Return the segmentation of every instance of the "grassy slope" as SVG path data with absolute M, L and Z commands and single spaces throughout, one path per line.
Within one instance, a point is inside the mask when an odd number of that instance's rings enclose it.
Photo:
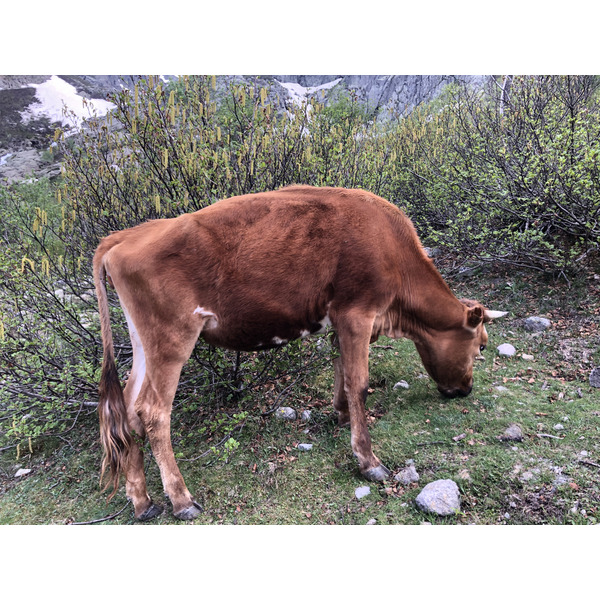
M 424 522 L 479 524 L 595 523 L 599 521 L 600 485 L 600 451 L 600 391 L 590 387 L 587 379 L 592 365 L 599 365 L 600 281 L 591 277 L 583 288 L 567 290 L 526 276 L 502 277 L 452 285 L 460 297 L 478 297 L 491 308 L 511 311 L 508 317 L 489 326 L 490 340 L 486 362 L 478 364 L 474 392 L 466 399 L 443 401 L 428 378 L 410 341 L 380 339 L 371 352 L 371 390 L 367 403 L 375 453 L 395 472 L 412 458 L 421 480 L 405 488 L 391 481 L 386 484 L 370 484 L 371 494 L 358 501 L 353 495 L 356 487 L 368 484 L 360 478 L 350 447 L 350 430 L 337 428 L 330 400 L 333 388 L 332 369 L 325 370 L 309 389 L 298 389 L 296 399 L 286 402 L 297 409 L 312 408 L 314 419 L 310 424 L 254 417 L 252 411 L 237 439 L 241 444 L 226 463 L 211 455 L 192 461 L 178 460 L 185 480 L 206 510 L 194 524 L 364 524 L 374 518 L 378 524 L 416 524 Z M 98 486 L 100 453 L 95 415 L 81 418 L 79 431 L 69 445 L 57 440 L 22 451 L 18 462 L 13 449 L 0 453 L 0 523 L 42 524 L 89 521 L 116 513 L 125 505 L 124 486 L 109 504 Z M 427 516 L 417 510 L 413 500 L 425 484 L 439 478 L 453 478 L 461 490 L 462 513 L 446 518 Z M 174 450 L 189 459 L 204 453 L 215 441 L 201 436 L 188 438 L 190 422 L 174 417 Z M 551 330 L 536 335 L 525 332 L 518 321 L 531 314 L 546 316 L 554 323 Z M 156 464 L 148 457 L 147 470 L 150 493 L 161 502 L 162 489 Z M 525 433 L 523 443 L 503 442 L 499 438 L 510 423 L 518 423 Z M 517 347 L 517 357 L 510 359 L 495 357 L 495 347 L 505 341 Z M 110 524 L 133 523 L 132 507 L 128 505 Z M 152 523 L 177 524 L 169 510 Z M 33 471 L 22 479 L 13 479 L 18 464 Z M 301 452 L 295 447 L 302 442 L 314 443 L 312 452 Z M 403 378 L 411 389 L 393 391 L 393 384 Z M 522 359 L 523 353 L 535 356 L 533 361 Z M 537 437 L 541 433 L 557 437 Z

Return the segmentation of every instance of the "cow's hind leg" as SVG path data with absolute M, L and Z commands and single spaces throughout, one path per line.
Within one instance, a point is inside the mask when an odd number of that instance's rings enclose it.
M 341 357 L 337 356 L 333 361 L 334 371 L 334 389 L 333 404 L 338 416 L 338 426 L 346 426 L 350 424 L 350 418 L 348 406 L 348 402 L 344 388 L 344 382 L 343 367 Z M 333 334 L 331 338 L 332 345 L 339 351 L 339 341 L 337 335 Z
M 146 358 L 143 346 L 136 328 L 127 310 L 123 307 L 128 325 L 133 351 L 133 362 L 129 377 L 123 393 L 127 411 L 127 419 L 133 438 L 133 442 L 129 449 L 127 465 L 125 474 L 126 484 L 126 495 L 133 502 L 135 517 L 139 520 L 144 521 L 152 519 L 163 512 L 163 507 L 152 502 L 147 490 L 144 469 L 144 461 L 142 445 L 147 434 L 135 408 L 146 374 Z
M 368 387 L 368 365 L 369 345 L 372 329 L 373 319 L 360 314 L 349 314 L 339 317 L 334 325 L 338 334 L 341 354 L 340 361 L 344 395 L 339 394 L 335 399 L 346 398 L 350 422 L 352 449 L 358 460 L 361 473 L 366 478 L 373 481 L 382 481 L 390 476 L 390 472 L 372 452 L 371 438 L 368 430 L 365 409 L 365 403 Z
M 175 517 L 186 520 L 192 519 L 199 515 L 202 509 L 189 492 L 176 462 L 171 442 L 170 424 L 172 404 L 183 364 L 179 362 L 167 363 L 160 361 L 153 361 L 148 364 L 149 369 L 136 406 L 136 410 L 148 436 L 155 459 L 159 467 L 165 495 L 170 499 Z

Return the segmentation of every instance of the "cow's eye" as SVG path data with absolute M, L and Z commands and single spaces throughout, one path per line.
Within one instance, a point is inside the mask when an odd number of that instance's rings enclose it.
M 486 345 L 480 345 L 480 352 L 482 352 L 486 349 Z

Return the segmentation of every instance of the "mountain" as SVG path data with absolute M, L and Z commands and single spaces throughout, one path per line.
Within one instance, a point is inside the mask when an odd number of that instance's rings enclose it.
M 0 76 L 0 183 L 11 183 L 32 177 L 53 177 L 59 173 L 60 165 L 54 162 L 47 150 L 57 124 L 75 129 L 95 111 L 101 117 L 113 107 L 108 96 L 125 88 L 133 88 L 138 76 L 95 75 L 43 76 Z M 409 75 L 271 75 L 245 76 L 217 76 L 217 88 L 223 90 L 232 82 L 256 82 L 271 89 L 271 97 L 282 106 L 288 101 L 298 102 L 316 95 L 326 102 L 344 92 L 353 92 L 375 119 L 386 119 L 395 111 L 401 112 L 436 97 L 448 84 L 461 80 L 479 86 L 486 78 L 482 76 L 428 75 L 421 76 Z M 71 117 L 64 116 L 63 106 L 71 111 Z M 172 76 L 160 76 L 165 81 L 176 79 Z

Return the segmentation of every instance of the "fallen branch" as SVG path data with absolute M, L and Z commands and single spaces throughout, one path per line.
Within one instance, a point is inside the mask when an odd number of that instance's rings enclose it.
M 562 440 L 563 438 L 549 434 L 540 433 L 536 433 L 538 434 L 534 434 L 539 438 L 550 438 L 555 439 Z
M 577 461 L 582 464 L 595 467 L 600 468 L 600 464 L 595 463 L 590 461 L 582 460 Z
M 113 519 L 120 515 L 131 502 L 129 499 L 126 504 L 117 512 L 113 514 L 103 518 L 84 522 L 77 522 L 67 523 L 70 525 L 86 525 L 98 523 Z

